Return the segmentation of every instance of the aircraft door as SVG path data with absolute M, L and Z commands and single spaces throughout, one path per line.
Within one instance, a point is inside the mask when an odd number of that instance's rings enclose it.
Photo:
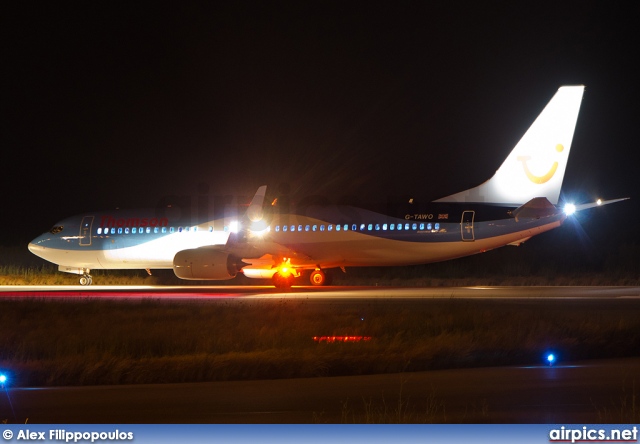
M 94 216 L 84 216 L 81 223 L 79 237 L 79 246 L 90 246 L 92 243 L 92 225 L 94 220 Z
M 463 241 L 475 241 L 474 230 L 474 221 L 475 211 L 464 211 L 462 215 L 461 224 L 461 236 Z

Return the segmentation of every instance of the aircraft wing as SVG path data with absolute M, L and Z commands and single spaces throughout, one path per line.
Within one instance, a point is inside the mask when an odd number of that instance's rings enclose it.
M 237 257 L 245 259 L 250 259 L 259 258 L 265 255 L 269 255 L 275 257 L 285 257 L 304 262 L 311 260 L 310 256 L 275 242 L 259 239 L 253 239 L 245 243 L 241 243 L 229 242 L 224 248 L 225 251 Z

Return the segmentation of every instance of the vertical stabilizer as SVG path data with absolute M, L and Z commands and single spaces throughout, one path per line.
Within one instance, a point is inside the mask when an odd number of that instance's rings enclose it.
M 436 202 L 481 202 L 519 205 L 537 197 L 545 197 L 554 205 L 558 203 L 560 192 L 584 89 L 583 85 L 561 87 L 527 131 L 491 179 L 474 188 L 436 200 Z

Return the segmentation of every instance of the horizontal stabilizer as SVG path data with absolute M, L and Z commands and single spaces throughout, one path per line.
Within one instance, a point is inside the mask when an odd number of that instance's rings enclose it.
M 599 199 L 595 202 L 577 205 L 574 205 L 573 211 L 580 211 L 596 207 L 598 207 L 627 200 L 631 198 L 627 197 L 625 198 L 621 198 L 604 201 Z M 567 212 L 567 206 L 565 206 L 565 212 Z
M 512 211 L 511 214 L 517 221 L 526 218 L 537 219 L 553 215 L 558 213 L 557 208 L 546 198 L 542 197 L 538 197 L 532 199 L 525 204 Z

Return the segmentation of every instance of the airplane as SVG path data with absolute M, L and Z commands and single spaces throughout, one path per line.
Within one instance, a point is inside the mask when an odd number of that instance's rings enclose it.
M 289 288 L 302 273 L 309 272 L 311 285 L 327 285 L 330 280 L 328 269 L 373 266 L 403 266 L 443 261 L 484 252 L 506 245 L 519 245 L 535 236 L 558 227 L 574 212 L 629 199 L 623 198 L 577 205 L 559 205 L 560 192 L 585 86 L 561 86 L 491 178 L 476 187 L 438 199 L 426 205 L 415 205 L 411 202 L 379 211 L 344 205 L 310 205 L 298 208 L 275 205 L 264 205 L 266 186 L 259 187 L 244 214 L 238 218 L 198 218 L 187 224 L 159 210 L 117 210 L 86 213 L 60 221 L 49 231 L 34 239 L 27 247 L 32 253 L 59 266 L 59 271 L 78 274 L 81 285 L 92 285 L 91 269 L 160 269 L 172 269 L 177 277 L 188 280 L 228 280 L 241 273 L 250 278 L 270 279 L 277 288 Z

